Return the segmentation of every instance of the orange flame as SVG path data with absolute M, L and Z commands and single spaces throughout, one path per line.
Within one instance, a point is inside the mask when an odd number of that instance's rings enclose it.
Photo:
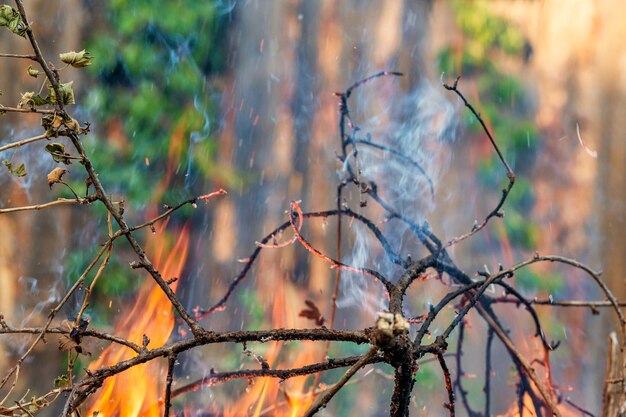
M 100 417 L 116 416 L 129 417 L 158 417 L 162 415 L 160 397 L 164 391 L 163 363 L 154 361 L 133 367 L 105 381 L 96 401 L 92 404 L 87 415 L 91 416 L 97 412 Z M 141 346 L 145 335 L 150 339 L 149 347 L 154 348 L 165 345 L 174 328 L 174 317 L 171 304 L 165 294 L 150 278 L 145 282 L 140 291 L 136 302 L 131 312 L 125 315 L 115 326 L 115 333 Z M 155 266 L 165 278 L 179 277 L 187 257 L 189 238 L 188 228 L 185 226 L 181 231 L 177 240 L 172 247 L 165 235 L 160 233 L 158 238 L 149 240 L 147 252 L 152 255 Z M 129 359 L 137 355 L 131 349 L 117 345 L 109 345 L 98 359 L 90 364 L 89 369 L 93 370 Z M 170 286 L 175 290 L 177 281 Z M 161 229 L 165 229 L 165 223 Z
M 516 402 L 510 405 L 508 409 L 504 413 L 499 415 L 499 417 L 536 417 L 537 415 L 533 402 L 530 396 L 526 394 L 523 399 L 522 415 Z M 562 417 L 575 417 L 580 415 L 580 413 L 575 411 L 572 409 L 563 405 L 559 405 L 558 409 Z M 544 415 L 550 413 L 544 410 Z
M 274 378 L 261 378 L 254 381 L 245 394 L 232 404 L 226 406 L 223 413 L 224 417 L 260 417 L 266 415 L 278 417 L 296 417 L 302 415 L 310 406 L 314 399 L 313 391 L 307 387 L 308 376 L 294 377 L 282 383 Z M 280 282 L 273 282 L 271 288 L 259 288 L 258 293 L 261 298 L 264 292 L 272 291 L 273 306 L 272 313 L 272 324 L 273 328 L 290 327 L 298 327 L 295 322 L 303 320 L 297 318 L 299 312 L 302 308 L 302 300 L 306 299 L 289 280 L 277 280 Z M 316 353 L 320 347 L 313 342 L 303 342 L 299 344 L 295 355 L 288 355 L 292 352 L 285 352 L 284 343 L 279 342 L 272 345 L 264 358 L 273 369 L 296 368 L 316 362 Z

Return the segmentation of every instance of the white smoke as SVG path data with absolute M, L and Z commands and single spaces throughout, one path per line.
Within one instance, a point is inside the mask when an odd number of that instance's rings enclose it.
M 373 181 L 377 186 L 378 194 L 395 212 L 421 226 L 437 208 L 437 201 L 442 201 L 438 185 L 443 174 L 449 168 L 451 151 L 448 146 L 454 140 L 458 122 L 457 108 L 441 88 L 433 85 L 425 80 L 412 92 L 403 96 L 399 90 L 388 95 L 387 104 L 379 105 L 378 115 L 358 114 L 351 106 L 351 112 L 357 120 L 367 120 L 356 133 L 357 156 L 351 155 L 350 162 L 360 181 L 366 183 Z M 352 250 L 342 259 L 345 263 L 358 267 L 371 267 L 393 281 L 397 280 L 402 269 L 392 263 L 373 234 L 356 222 L 351 227 L 354 240 Z M 424 249 L 406 224 L 397 220 L 387 220 L 386 215 L 370 197 L 360 197 L 369 201 L 364 212 L 383 232 L 387 239 L 400 256 L 405 258 L 409 255 L 416 259 L 425 254 Z M 375 312 L 381 309 L 384 298 L 372 286 L 382 289 L 380 284 L 373 283 L 371 277 L 353 273 L 343 272 L 341 284 L 341 296 L 338 303 L 339 307 L 356 306 Z M 374 99 L 381 92 L 369 84 L 362 87 L 352 100 L 356 103 Z M 370 146 L 362 141 L 370 142 L 390 150 L 383 150 Z M 339 175 L 345 178 L 345 167 Z M 405 156 L 400 158 L 394 150 Z

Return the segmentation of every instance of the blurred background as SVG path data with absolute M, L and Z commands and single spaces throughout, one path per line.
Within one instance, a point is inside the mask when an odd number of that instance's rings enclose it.
M 335 209 L 335 188 L 341 176 L 337 98 L 332 94 L 381 69 L 403 72 L 404 76 L 377 79 L 357 90 L 350 103 L 354 122 L 377 143 L 392 145 L 423 163 L 435 190 L 384 153 L 363 153 L 362 174 L 381 183 L 381 192 L 403 213 L 420 222 L 427 219 L 433 231 L 444 241 L 467 231 L 493 207 L 507 178 L 478 123 L 440 83 L 461 75 L 460 87 L 484 118 L 519 178 L 505 208 L 505 219 L 497 219 L 473 239 L 457 245 L 451 254 L 467 273 L 509 265 L 538 253 L 573 257 L 604 271 L 604 278 L 619 299 L 624 299 L 626 163 L 626 117 L 626 29 L 617 0 L 450 1 L 160 0 L 31 0 L 25 5 L 47 58 L 54 61 L 58 53 L 86 48 L 96 57 L 88 70 L 63 69 L 62 80 L 73 80 L 77 104 L 70 110 L 77 119 L 91 121 L 92 133 L 83 139 L 105 188 L 116 199 L 125 199 L 127 220 L 138 224 L 168 205 L 224 187 L 229 195 L 179 211 L 163 230 L 140 236 L 170 275 L 180 277 L 177 292 L 188 308 L 207 308 L 220 299 L 260 239 L 287 219 L 285 213 L 291 200 L 301 200 L 304 211 Z M 0 311 L 14 326 L 39 326 L 106 239 L 106 216 L 102 207 L 92 206 L 0 215 Z M 285 248 L 266 250 L 225 309 L 206 318 L 202 325 L 215 330 L 315 326 L 298 314 L 311 299 L 327 318 L 336 273 L 296 244 Z M 563 341 L 552 357 L 554 378 L 564 397 L 597 414 L 600 407 L 607 337 L 612 322 L 607 312 L 595 316 L 590 310 L 537 307 L 549 339 Z M 176 398 L 175 411 L 188 415 L 299 415 L 306 406 L 313 380 L 304 378 L 286 383 L 240 381 L 202 389 Z M 133 327 L 133 318 L 148 314 L 141 306 L 131 309 L 147 277 L 127 266 L 133 255 L 120 241 L 88 310 L 92 326 L 121 334 Z M 47 187 L 45 176 L 55 165 L 40 143 L 3 152 L 2 158 L 25 164 L 29 175 L 19 178 L 0 171 L 0 208 L 40 203 L 71 193 Z M 393 386 L 392 369 L 383 366 L 361 375 L 332 402 L 322 415 L 385 416 Z M 598 290 L 578 272 L 549 265 L 520 272 L 514 283 L 528 297 L 586 300 L 602 298 Z M 384 301 L 377 285 L 344 273 L 338 299 L 337 328 L 361 328 L 372 325 Z M 177 372 L 178 387 L 215 371 L 259 366 L 237 345 L 199 349 L 181 359 Z M 16 395 L 45 393 L 64 371 L 66 356 L 52 344 L 40 346 L 22 371 Z M 464 384 L 474 408 L 482 407 L 485 327 L 474 317 L 466 338 Z M 438 366 L 425 363 L 416 376 L 412 415 L 441 415 L 446 394 Z M 248 347 L 281 368 L 323 360 L 322 344 L 290 343 Z M 345 226 L 344 261 L 377 267 L 397 279 L 373 240 L 355 227 Z M 505 414 L 515 399 L 515 376 L 502 346 L 495 344 L 492 414 Z M 39 89 L 39 81 L 27 76 L 25 61 L 3 60 L 0 82 L 2 105 L 15 106 L 22 92 Z M 520 349 L 531 359 L 541 354 L 529 318 L 514 306 L 497 307 Z M 374 204 L 359 208 L 359 195 L 353 191 L 347 201 L 382 227 L 402 254 L 424 255 L 401 228 L 386 223 Z M 0 145 L 41 133 L 37 116 L 2 116 Z M 423 314 L 448 288 L 433 279 L 410 293 L 406 315 Z M 335 219 L 308 221 L 302 232 L 324 253 L 335 254 Z M 0 370 L 10 367 L 27 345 L 28 338 L 0 338 Z M 0 42 L 1 52 L 29 53 L 28 43 L 4 30 Z M 73 166 L 67 178 L 80 193 L 85 187 L 81 168 Z M 340 344 L 331 348 L 330 356 L 356 354 L 364 349 Z M 65 318 L 76 314 L 83 298 L 77 296 L 62 313 Z M 343 373 L 334 370 L 321 378 L 330 385 Z M 136 414 L 111 410 L 105 415 L 150 415 L 140 406 Z M 76 366 L 79 373 L 93 358 L 83 355 Z M 105 346 L 95 343 L 89 348 L 96 359 Z M 184 336 L 179 328 L 162 340 Z M 138 338 L 153 329 L 135 329 Z M 41 415 L 57 415 L 52 408 Z

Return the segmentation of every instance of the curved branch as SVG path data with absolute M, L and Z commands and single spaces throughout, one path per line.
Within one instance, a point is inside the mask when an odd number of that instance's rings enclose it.
M 462 100 L 464 104 L 478 120 L 502 163 L 506 170 L 506 174 L 509 181 L 508 185 L 502 190 L 502 194 L 500 199 L 493 210 L 489 212 L 483 221 L 475 226 L 468 232 L 449 241 L 443 248 L 447 248 L 457 243 L 470 237 L 485 227 L 491 218 L 504 216 L 501 210 L 515 182 L 515 174 L 505 158 L 492 135 L 481 116 L 458 89 L 459 76 L 452 85 L 442 84 L 446 90 L 452 91 Z
M 340 268 L 349 271 L 369 275 L 381 282 L 389 293 L 391 292 L 393 285 L 383 275 L 376 271 L 369 268 L 361 267 L 354 267 L 333 259 L 322 253 L 311 245 L 300 233 L 294 221 L 296 217 L 302 218 L 303 215 L 298 202 L 292 202 L 290 205 L 290 223 L 298 241 L 310 252 L 318 257 L 331 264 L 331 268 Z

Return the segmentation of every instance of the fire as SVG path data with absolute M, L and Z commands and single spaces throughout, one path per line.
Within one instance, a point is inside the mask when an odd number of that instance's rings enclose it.
M 97 412 L 99 417 L 117 416 L 124 417 L 152 417 L 162 416 L 165 370 L 165 362 L 152 361 L 132 368 L 106 380 L 86 415 L 91 417 Z M 282 383 L 273 378 L 259 378 L 235 401 L 225 406 L 221 413 L 225 417 L 260 417 L 266 415 L 278 417 L 298 417 L 312 404 L 314 397 L 310 383 L 312 377 L 303 376 L 290 379 Z M 141 346 L 145 334 L 150 340 L 149 348 L 156 348 L 166 343 L 174 328 L 174 316 L 170 302 L 153 280 L 147 280 L 141 289 L 134 307 L 115 326 L 115 333 Z M 259 299 L 268 299 L 270 290 L 274 302 L 272 308 L 272 326 L 276 328 L 285 327 L 302 327 L 309 323 L 298 317 L 298 312 L 303 308 L 302 301 L 307 298 L 287 279 L 267 287 L 258 289 Z M 165 278 L 179 277 L 186 260 L 189 242 L 189 233 L 187 227 L 183 228 L 175 242 L 171 244 L 163 233 L 162 227 L 148 245 L 147 249 L 156 267 Z M 281 369 L 301 367 L 319 360 L 319 345 L 312 342 L 301 342 L 291 351 L 282 343 L 273 343 L 263 357 L 271 367 Z M 132 358 L 137 354 L 130 349 L 117 345 L 110 345 L 89 368 L 93 370 Z M 185 415 L 192 415 L 191 410 L 185 409 Z M 175 289 L 177 282 L 171 285 Z
M 297 417 L 303 414 L 310 406 L 315 398 L 311 387 L 307 388 L 307 383 L 312 377 L 303 376 L 292 378 L 280 384 L 276 378 L 262 378 L 256 379 L 246 393 L 234 403 L 226 406 L 223 413 L 223 417 L 260 417 L 266 415 L 270 415 L 274 417 Z M 272 324 L 273 328 L 290 327 L 304 327 L 296 325 L 303 319 L 298 319 L 298 312 L 302 309 L 305 296 L 299 292 L 297 288 L 287 280 L 277 280 L 280 282 L 273 282 L 271 288 L 259 288 L 258 292 L 261 300 L 265 291 L 273 291 L 272 296 L 274 301 L 272 313 Z M 295 368 L 314 363 L 319 360 L 320 345 L 313 342 L 303 342 L 298 344 L 295 358 L 282 358 L 285 354 L 286 347 L 284 343 L 280 342 L 272 345 L 264 358 L 273 369 L 280 369 Z
M 89 409 L 88 416 L 97 415 L 103 417 L 113 416 L 130 417 L 140 416 L 157 417 L 162 415 L 160 397 L 164 391 L 164 363 L 153 361 L 132 368 L 106 380 L 96 399 Z M 171 304 L 165 294 L 151 279 L 147 279 L 140 291 L 136 302 L 132 310 L 123 316 L 115 326 L 115 333 L 141 346 L 145 335 L 150 339 L 149 348 L 160 347 L 166 343 L 174 328 L 174 317 Z M 182 228 L 176 241 L 172 246 L 163 232 L 164 225 L 154 239 L 150 239 L 146 252 L 151 255 L 154 265 L 166 279 L 180 276 L 187 257 L 189 241 L 189 233 L 187 227 Z M 105 349 L 100 357 L 89 366 L 90 371 L 116 363 L 136 356 L 136 352 L 119 345 L 110 345 Z M 178 282 L 174 282 L 170 286 L 175 290 Z
M 521 416 L 517 402 L 510 405 L 506 412 L 498 416 L 501 417 L 536 417 L 537 415 L 533 402 L 530 396 L 526 394 L 523 399 L 523 412 Z M 563 405 L 559 405 L 558 408 L 560 413 L 562 417 L 575 417 L 580 416 L 580 412 L 577 411 L 570 407 L 566 407 Z M 550 415 L 546 410 L 542 410 L 544 415 Z

